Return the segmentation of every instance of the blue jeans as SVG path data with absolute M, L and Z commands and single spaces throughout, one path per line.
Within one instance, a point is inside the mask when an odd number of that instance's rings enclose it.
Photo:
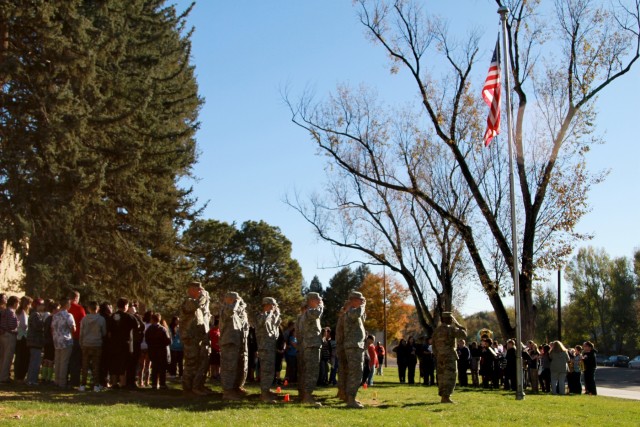
M 367 384 L 368 386 L 372 386 L 373 384 L 373 376 L 376 370 L 375 367 L 370 367 L 370 368 L 367 380 Z
M 42 348 L 30 347 L 30 356 L 28 369 L 27 380 L 27 384 L 38 384 L 40 368 L 41 361 L 42 355 Z

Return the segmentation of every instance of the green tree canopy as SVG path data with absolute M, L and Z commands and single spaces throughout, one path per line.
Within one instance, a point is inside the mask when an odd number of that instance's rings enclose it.
M 638 316 L 636 311 L 638 296 L 636 290 L 636 279 L 633 274 L 633 268 L 631 260 L 624 258 L 611 259 L 605 251 L 590 247 L 580 249 L 567 268 L 566 276 L 572 285 L 566 325 L 567 333 L 572 340 L 587 339 L 593 340 L 601 351 L 623 354 L 637 349 L 638 339 Z
M 291 258 L 291 243 L 282 233 L 278 227 L 272 226 L 263 221 L 247 221 L 238 229 L 232 224 L 211 220 L 197 220 L 192 223 L 184 234 L 184 243 L 190 259 L 195 265 L 195 278 L 202 281 L 204 285 L 212 294 L 213 299 L 219 301 L 227 291 L 237 291 L 247 303 L 251 314 L 261 310 L 261 300 L 265 297 L 276 297 L 284 317 L 291 318 L 296 316 L 302 300 L 302 273 L 298 262 Z

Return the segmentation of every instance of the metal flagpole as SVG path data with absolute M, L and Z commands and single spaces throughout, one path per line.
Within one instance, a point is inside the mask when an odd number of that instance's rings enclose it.
M 383 313 L 384 321 L 383 319 L 384 324 L 383 331 L 383 344 L 385 352 L 384 363 L 385 369 L 388 365 L 387 364 L 388 359 L 387 354 L 388 356 L 387 345 L 387 307 L 386 284 L 386 269 L 384 264 L 383 266 Z
M 512 232 L 513 281 L 514 285 L 515 307 L 516 337 L 516 368 L 517 372 L 516 381 L 517 385 L 516 394 L 516 400 L 524 400 L 523 375 L 522 346 L 521 335 L 521 315 L 518 260 L 517 221 L 516 215 L 515 192 L 515 183 L 513 163 L 513 137 L 512 133 L 511 94 L 510 74 L 509 70 L 510 66 L 507 26 L 507 16 L 509 9 L 503 6 L 498 9 L 501 19 L 502 24 L 504 69 L 505 85 L 505 101 L 507 120 L 507 127 L 509 155 L 509 174 Z

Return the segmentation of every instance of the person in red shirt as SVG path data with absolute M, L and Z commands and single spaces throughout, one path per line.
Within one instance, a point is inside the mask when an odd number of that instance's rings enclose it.
M 378 341 L 376 347 L 375 347 L 378 360 L 377 376 L 378 375 L 383 375 L 383 364 L 385 356 L 386 353 L 385 348 L 381 343 L 382 342 Z
M 369 335 L 366 340 L 367 346 L 367 351 L 369 359 L 369 373 L 366 382 L 368 386 L 373 386 L 373 376 L 376 369 L 379 366 L 376 349 L 374 344 L 375 338 L 373 335 Z
M 213 324 L 209 331 L 209 336 L 211 344 L 211 351 L 209 360 L 210 368 L 210 377 L 212 382 L 220 378 L 220 347 L 219 343 L 220 337 L 219 316 L 215 316 L 213 320 Z
M 86 316 L 85 309 L 79 304 L 80 300 L 80 293 L 74 290 L 69 294 L 70 306 L 68 312 L 72 315 L 77 326 L 75 331 L 72 335 L 73 341 L 73 347 L 69 362 L 69 386 L 76 387 L 80 385 L 80 377 L 82 365 L 82 353 L 79 340 L 80 336 L 80 327 L 82 319 Z

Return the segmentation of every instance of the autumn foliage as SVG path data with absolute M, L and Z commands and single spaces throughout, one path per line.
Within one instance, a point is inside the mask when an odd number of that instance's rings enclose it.
M 402 332 L 410 317 L 415 308 L 414 306 L 406 302 L 410 296 L 409 290 L 396 279 L 392 276 L 386 275 L 387 326 L 387 338 L 389 342 L 395 339 L 401 338 Z M 368 331 L 383 331 L 384 327 L 384 306 L 383 302 L 385 281 L 383 274 L 368 274 L 364 279 L 359 290 L 367 299 L 365 329 Z M 380 341 L 382 337 L 378 337 Z

